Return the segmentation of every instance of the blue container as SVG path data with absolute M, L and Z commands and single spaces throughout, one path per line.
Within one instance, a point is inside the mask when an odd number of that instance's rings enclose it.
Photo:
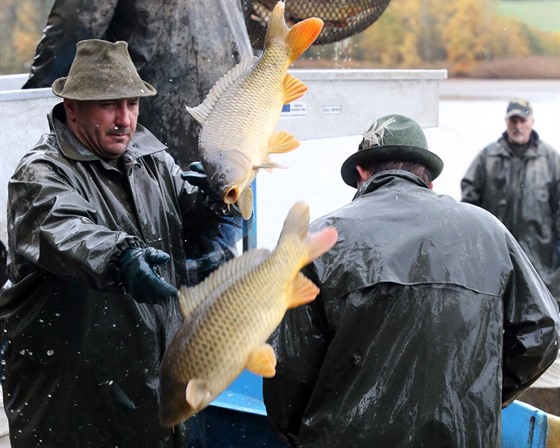
M 267 418 L 262 395 L 262 378 L 245 370 L 235 381 L 204 410 L 189 419 L 189 448 L 239 448 L 254 447 L 283 448 L 287 447 L 277 437 L 272 430 Z
M 548 417 L 546 413 L 528 404 L 518 401 L 514 401 L 511 405 L 504 409 L 502 413 L 502 448 L 546 448 L 548 435 Z

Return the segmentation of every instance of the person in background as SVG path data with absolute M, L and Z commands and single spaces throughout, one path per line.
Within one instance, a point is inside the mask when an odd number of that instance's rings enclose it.
M 68 76 L 57 79 L 52 86 L 53 93 L 64 99 L 49 114 L 50 131 L 22 158 L 8 185 L 8 281 L 0 296 L 0 317 L 4 325 L 3 384 L 4 407 L 8 418 L 12 448 L 45 447 L 107 447 L 162 448 L 187 446 L 187 432 L 184 423 L 172 429 L 161 427 L 158 421 L 159 366 L 167 345 L 181 321 L 177 300 L 177 288 L 189 277 L 185 260 L 204 260 L 209 249 L 216 260 L 216 244 L 223 249 L 222 261 L 235 255 L 233 245 L 243 234 L 231 232 L 242 223 L 234 208 L 230 213 L 203 191 L 183 180 L 191 174 L 182 171 L 162 144 L 147 129 L 137 123 L 141 99 L 157 94 L 155 88 L 140 78 L 129 55 L 127 43 L 93 39 L 79 42 Z
M 559 346 L 560 324 L 555 301 L 515 239 L 497 219 L 486 211 L 431 190 L 432 182 L 443 170 L 443 161 L 428 149 L 424 133 L 415 121 L 399 114 L 378 118 L 366 132 L 357 151 L 342 164 L 342 179 L 358 191 L 350 203 L 312 223 L 310 231 L 333 225 L 339 232 L 339 240 L 332 249 L 302 270 L 320 289 L 320 295 L 310 304 L 289 310 L 270 340 L 277 357 L 277 374 L 264 382 L 263 391 L 267 413 L 273 427 L 291 446 L 302 447 L 477 447 L 499 446 L 502 408 L 536 380 L 556 358 Z
M 461 181 L 462 201 L 479 206 L 489 211 L 501 221 L 516 239 L 547 286 L 560 305 L 560 154 L 549 145 L 541 140 L 538 134 L 533 128 L 535 120 L 530 102 L 522 99 L 514 99 L 508 103 L 505 120 L 506 129 L 499 139 L 485 147 L 474 159 Z

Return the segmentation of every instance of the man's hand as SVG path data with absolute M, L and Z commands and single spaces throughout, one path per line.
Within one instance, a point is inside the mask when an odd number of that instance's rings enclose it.
M 208 181 L 207 175 L 201 162 L 196 161 L 189 164 L 189 171 L 184 171 L 181 175 L 181 179 L 188 181 L 192 185 L 197 187 L 215 200 L 220 201 L 219 195 L 212 189 Z
M 139 248 L 131 248 L 126 251 L 119 257 L 117 278 L 125 287 L 128 293 L 134 297 L 137 301 L 142 302 L 156 303 L 176 297 L 178 293 L 177 289 L 163 280 L 158 274 L 155 266 L 168 262 L 170 257 L 167 253 L 153 248 L 149 247 L 145 249 Z

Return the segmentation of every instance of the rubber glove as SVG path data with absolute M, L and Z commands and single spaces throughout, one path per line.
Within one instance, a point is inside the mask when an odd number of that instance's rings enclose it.
M 201 162 L 196 161 L 189 164 L 189 171 L 185 171 L 181 173 L 181 178 L 187 181 L 192 185 L 197 187 L 205 194 L 207 199 L 205 203 L 211 210 L 220 215 L 228 217 L 233 217 L 242 216 L 237 204 L 228 205 L 224 204 L 218 192 L 212 189 L 208 181 L 207 175 Z
M 210 196 L 215 200 L 220 200 L 219 196 L 211 187 L 208 181 L 207 175 L 201 162 L 196 161 L 189 164 L 189 171 L 184 171 L 181 175 L 181 179 L 188 181 L 192 185 L 197 187 L 205 193 Z
M 165 263 L 169 261 L 170 257 L 167 253 L 153 248 L 149 247 L 145 249 L 139 248 L 129 248 L 119 257 L 117 278 L 125 287 L 128 293 L 134 297 L 137 301 L 142 302 L 156 303 L 176 297 L 178 293 L 177 289 L 163 280 L 157 273 L 157 265 Z

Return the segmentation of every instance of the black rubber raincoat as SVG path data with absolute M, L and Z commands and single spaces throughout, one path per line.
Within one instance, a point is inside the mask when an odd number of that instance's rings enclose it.
M 507 132 L 500 139 L 484 148 L 473 161 L 461 182 L 462 200 L 486 209 L 498 218 L 508 229 L 517 240 L 556 299 L 560 304 L 560 154 L 540 139 L 536 132 L 532 131 L 528 149 L 522 157 L 515 157 L 507 143 Z
M 63 106 L 59 103 L 49 115 L 51 134 L 45 134 L 35 147 L 23 157 L 9 183 L 9 256 L 8 273 L 11 284 L 0 294 L 0 315 L 4 320 L 6 331 L 5 337 L 3 393 L 13 448 L 46 447 L 139 448 L 186 447 L 186 430 L 182 424 L 173 430 L 159 426 L 157 414 L 159 366 L 166 346 L 179 324 L 179 314 L 175 300 L 164 303 L 139 303 L 124 293 L 116 281 L 116 262 L 125 248 L 150 246 L 167 252 L 173 259 L 158 269 L 166 281 L 178 287 L 187 276 L 185 259 L 198 257 L 223 237 L 223 219 L 205 206 L 204 195 L 181 179 L 181 171 L 163 145 L 149 132 L 139 125 L 119 167 L 102 160 L 82 146 L 65 125 Z
M 29 79 L 23 88 L 50 87 L 55 79 L 67 75 L 76 51 L 76 42 L 85 39 L 96 38 L 112 41 L 123 40 L 127 42 L 130 54 L 142 79 L 152 84 L 158 90 L 158 95 L 142 99 L 142 110 L 138 120 L 166 144 L 177 162 L 185 169 L 192 160 L 198 160 L 198 125 L 185 110 L 185 106 L 195 106 L 201 103 L 215 82 L 240 60 L 253 55 L 245 24 L 240 2 L 236 0 L 214 0 L 210 1 L 188 0 L 55 0 L 40 42 L 37 48 Z
M 433 447 L 498 447 L 500 443 L 501 407 L 530 385 L 556 359 L 560 325 L 556 304 L 515 240 L 491 213 L 432 191 L 417 177 L 405 171 L 384 171 L 365 183 L 351 203 L 312 224 L 311 231 L 333 224 L 340 234 L 336 246 L 303 270 L 321 289 L 319 297 L 308 305 L 289 310 L 271 340 L 278 360 L 276 377 L 264 380 L 264 398 L 269 418 L 276 429 L 295 446 L 308 447 L 396 448 Z

